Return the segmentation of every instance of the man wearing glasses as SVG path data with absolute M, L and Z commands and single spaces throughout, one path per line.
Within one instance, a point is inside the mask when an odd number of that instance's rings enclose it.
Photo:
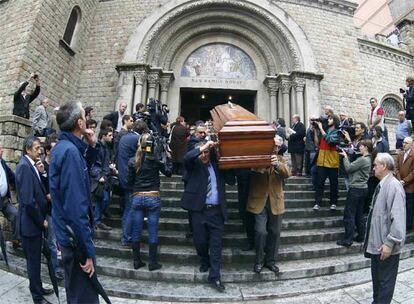
M 364 255 L 371 259 L 371 270 L 373 286 L 373 303 L 377 304 L 382 303 L 391 303 L 393 295 L 398 272 L 399 260 L 402 246 L 404 245 L 406 232 L 406 219 L 405 196 L 403 187 L 399 181 L 393 176 L 394 166 L 394 159 L 387 153 L 378 153 L 375 159 L 373 167 L 374 174 L 380 181 L 376 188 L 371 202 L 371 206 L 367 221 L 367 229 L 364 244 Z
M 399 154 L 397 159 L 396 170 L 396 176 L 404 188 L 406 196 L 406 212 L 407 210 L 406 225 L 407 231 L 411 230 L 413 226 L 413 216 L 414 194 L 414 156 L 412 146 L 413 148 L 413 140 L 410 136 L 403 139 L 403 146 L 402 150 Z

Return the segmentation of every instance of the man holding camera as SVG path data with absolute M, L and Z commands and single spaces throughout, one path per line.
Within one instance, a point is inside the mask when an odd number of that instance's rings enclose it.
M 315 142 L 319 142 L 319 150 L 317 160 L 317 185 L 315 195 L 315 204 L 313 208 L 316 211 L 320 209 L 320 205 L 322 201 L 325 181 L 328 176 L 330 183 L 330 194 L 331 210 L 336 210 L 336 206 L 338 197 L 338 179 L 339 157 L 336 147 L 340 140 L 339 129 L 339 119 L 338 115 L 328 116 L 328 125 L 324 128 L 320 120 L 314 122 L 320 132 L 320 139 L 318 136 L 316 131 L 315 134 Z
M 414 77 L 407 77 L 406 80 L 407 90 L 401 89 L 400 88 L 400 93 L 402 93 L 406 103 L 405 106 L 406 114 L 406 118 L 412 121 L 411 122 L 411 123 L 414 127 Z
M 21 84 L 19 88 L 14 95 L 14 100 L 13 115 L 19 116 L 28 119 L 30 118 L 29 110 L 29 106 L 31 102 L 35 100 L 38 96 L 40 92 L 40 80 L 38 74 L 32 73 L 29 79 Z M 34 82 L 36 85 L 34 91 L 29 84 L 30 82 Z

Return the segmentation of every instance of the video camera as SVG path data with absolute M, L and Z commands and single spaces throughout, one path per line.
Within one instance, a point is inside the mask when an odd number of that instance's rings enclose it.
M 151 97 L 147 105 L 147 109 L 149 113 L 150 119 L 150 123 L 147 123 L 150 129 L 154 132 L 159 133 L 157 134 L 162 134 L 161 125 L 161 124 L 165 125 L 168 121 L 168 117 L 169 111 L 168 107 L 166 104 L 162 104 L 161 101 L 157 100 Z
M 328 118 L 326 116 L 322 116 L 320 117 L 315 119 L 311 119 L 310 122 L 314 128 L 318 129 L 318 125 L 317 122 L 321 122 L 322 124 L 322 128 L 325 130 L 329 129 L 328 128 Z

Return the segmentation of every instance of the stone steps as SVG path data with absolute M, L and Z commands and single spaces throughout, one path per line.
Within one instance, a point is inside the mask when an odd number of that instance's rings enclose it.
M 300 295 L 328 291 L 361 284 L 371 281 L 371 277 L 369 268 L 347 268 L 345 259 L 338 262 L 336 268 L 338 272 L 321 276 L 282 280 L 286 268 L 281 264 L 281 275 L 273 280 L 259 282 L 255 281 L 232 283 L 226 283 L 226 291 L 222 293 L 217 292 L 206 283 L 176 282 L 173 277 L 170 281 L 166 282 L 158 280 L 142 280 L 122 278 L 113 275 L 104 275 L 98 267 L 98 273 L 99 279 L 107 293 L 112 296 L 154 301 L 199 302 L 239 302 L 253 300 L 259 301 L 268 299 L 294 297 Z M 10 269 L 5 268 L 4 262 L 0 262 L 0 268 L 10 271 L 17 274 L 27 276 L 25 259 L 11 254 L 9 261 Z M 413 250 L 407 246 L 401 255 L 399 271 L 403 272 L 414 268 Z M 364 267 L 368 267 L 370 262 L 361 255 L 352 255 L 353 260 Z M 50 282 L 45 265 L 42 266 L 42 281 Z M 142 270 L 130 270 L 138 273 Z M 267 271 L 261 275 L 267 276 Z
M 291 219 L 287 218 L 282 221 L 282 229 L 284 230 L 301 229 L 305 230 L 306 229 L 327 228 L 338 227 L 342 225 L 342 216 L 328 216 L 330 217 L 316 218 L 295 218 Z M 184 231 L 188 230 L 188 220 L 181 218 L 160 218 L 158 226 L 159 230 L 180 230 Z M 237 219 L 238 220 L 226 220 L 224 227 L 225 232 L 242 232 L 244 231 L 241 220 Z M 105 223 L 112 227 L 121 227 L 121 222 L 120 217 L 113 216 L 109 219 L 105 219 Z
M 330 228 L 302 230 L 285 230 L 281 232 L 281 244 L 309 243 L 316 242 L 320 242 L 335 241 L 341 238 L 343 234 L 343 227 L 333 227 L 335 228 Z M 180 245 L 193 246 L 193 240 L 185 237 L 186 231 L 181 231 L 171 230 L 169 231 L 163 230 L 158 233 L 159 243 L 165 245 Z M 229 247 L 235 247 L 240 248 L 246 244 L 246 235 L 242 232 L 230 232 L 223 235 L 223 245 Z M 119 241 L 121 237 L 121 232 L 120 228 L 115 228 L 110 231 L 96 230 L 95 235 L 96 239 Z M 143 240 L 145 244 L 148 241 L 147 230 L 144 230 L 143 235 Z
M 319 217 L 334 216 L 343 216 L 343 206 L 338 207 L 337 210 L 332 211 L 327 208 L 317 211 L 317 213 L 311 208 L 293 208 L 287 205 L 283 217 L 284 219 L 293 218 L 309 218 L 317 216 Z M 188 219 L 188 212 L 180 207 L 168 207 L 162 206 L 160 218 L 169 218 Z M 239 210 L 236 208 L 228 208 L 228 218 L 231 220 L 240 218 L 239 214 Z M 116 216 L 120 216 L 120 208 L 118 204 L 114 204 L 112 203 L 109 208 L 111 214 Z
M 279 253 L 277 260 L 281 261 L 306 259 L 339 255 L 359 252 L 361 248 L 361 244 L 355 243 L 349 248 L 336 245 L 335 241 L 330 242 L 309 243 L 299 244 L 288 244 L 280 246 Z M 195 264 L 199 262 L 194 246 L 167 245 L 161 244 L 159 248 L 160 261 L 183 262 L 190 262 Z M 115 241 L 96 239 L 95 246 L 98 254 L 108 256 L 120 258 L 129 258 L 132 252 L 130 248 L 125 248 L 121 246 L 119 241 Z M 224 247 L 222 251 L 222 259 L 223 263 L 254 263 L 255 251 L 243 251 L 239 248 Z M 143 244 L 142 252 L 143 256 L 147 256 L 148 252 L 148 247 Z

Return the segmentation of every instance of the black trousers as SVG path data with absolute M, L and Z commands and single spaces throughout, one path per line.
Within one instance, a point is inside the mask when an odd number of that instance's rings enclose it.
M 398 271 L 400 254 L 397 255 L 392 255 L 387 259 L 383 261 L 380 261 L 380 255 L 371 255 L 371 271 L 373 286 L 373 304 L 386 304 L 391 303 L 394 291 Z
M 406 193 L 406 226 L 407 230 L 411 230 L 413 227 L 413 223 L 414 197 L 414 193 Z
M 22 242 L 22 248 L 26 258 L 28 278 L 29 278 L 29 287 L 33 300 L 36 301 L 43 299 L 42 291 L 41 270 L 41 257 L 42 239 L 42 235 L 38 235 L 40 236 L 28 237 L 21 236 Z
M 193 241 L 202 266 L 210 266 L 210 270 L 208 280 L 213 281 L 220 279 L 221 260 L 222 252 L 222 238 L 224 230 L 224 221 L 220 206 L 208 209 L 204 209 L 201 211 L 192 211 Z
M 19 239 L 19 235 L 17 221 L 17 216 L 18 212 L 16 207 L 11 203 L 9 199 L 5 198 L 3 201 L 1 210 L 4 216 L 10 222 L 12 229 L 13 237 L 14 241 Z
M 72 248 L 63 246 L 58 246 L 61 250 L 62 256 L 62 261 L 64 269 L 65 275 L 65 286 L 67 301 L 68 304 L 92 304 L 99 303 L 99 300 L 97 292 L 94 289 L 88 276 L 81 268 L 79 264 L 75 261 L 74 257 L 74 253 Z M 96 272 L 96 265 L 95 270 Z
M 280 236 L 282 221 L 282 215 L 272 215 L 269 199 L 261 213 L 255 215 L 255 238 L 256 258 L 255 263 L 269 265 L 275 264 L 277 256 L 280 243 Z
M 303 166 L 303 161 L 304 153 L 291 153 L 292 169 L 292 173 L 295 174 L 302 174 Z
M 317 185 L 315 195 L 315 204 L 321 205 L 322 200 L 324 191 L 325 182 L 326 178 L 329 178 L 330 186 L 330 204 L 337 204 L 338 194 L 338 168 L 330 168 L 318 166 L 317 169 Z
M 255 216 L 251 213 L 246 210 L 249 192 L 250 176 L 249 170 L 240 170 L 241 172 L 237 175 L 238 201 L 238 206 L 240 218 L 242 219 L 243 225 L 245 229 L 247 238 L 249 245 L 254 245 L 254 237 L 255 233 L 254 230 L 255 220 Z
M 364 208 L 365 201 L 368 193 L 368 189 L 349 188 L 347 195 L 346 205 L 344 211 L 344 218 L 343 218 L 345 230 L 344 241 L 348 243 L 352 243 L 356 229 L 359 239 L 363 239 L 365 232 L 363 212 Z

